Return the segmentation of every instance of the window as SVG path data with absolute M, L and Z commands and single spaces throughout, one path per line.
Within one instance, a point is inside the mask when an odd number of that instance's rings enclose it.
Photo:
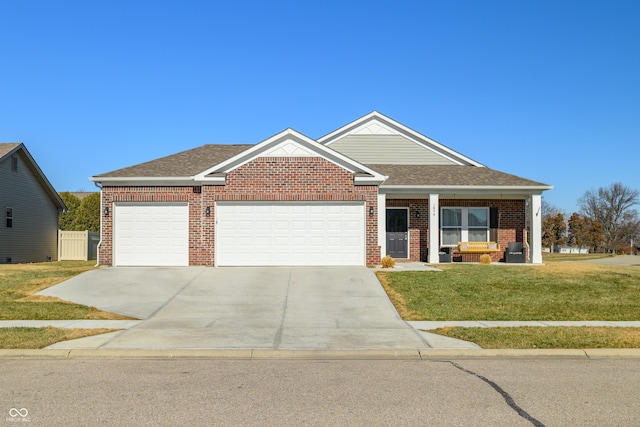
M 13 209 L 8 207 L 6 209 L 6 227 L 8 228 L 12 228 L 13 218 Z
M 11 156 L 11 171 L 13 172 L 17 172 L 18 168 L 18 158 L 14 156 Z
M 441 210 L 441 240 L 443 246 L 455 246 L 458 242 L 465 241 L 488 241 L 489 233 L 489 208 L 443 207 Z

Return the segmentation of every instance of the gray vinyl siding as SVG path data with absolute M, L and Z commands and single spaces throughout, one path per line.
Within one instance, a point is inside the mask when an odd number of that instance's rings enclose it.
M 330 144 L 329 147 L 363 164 L 402 164 L 425 165 L 453 165 L 457 164 L 442 155 L 399 135 L 349 135 Z
M 39 182 L 35 175 L 30 169 L 19 151 L 13 154 L 18 158 L 18 168 L 15 172 L 11 170 L 11 155 L 0 161 L 0 263 L 6 263 L 9 256 L 12 263 L 41 262 L 57 259 L 57 244 L 58 210 Z M 13 208 L 13 228 L 6 228 L 6 207 Z

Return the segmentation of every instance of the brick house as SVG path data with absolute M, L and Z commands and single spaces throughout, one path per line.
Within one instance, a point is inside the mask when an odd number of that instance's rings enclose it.
M 377 112 L 372 112 L 317 140 L 289 128 L 255 145 L 206 145 L 148 162 L 92 177 L 102 193 L 102 232 L 99 254 L 100 265 L 133 266 L 184 265 L 230 266 L 281 265 L 376 265 L 386 253 L 395 258 L 438 263 L 441 248 L 451 248 L 455 261 L 474 261 L 478 256 L 456 254 L 458 241 L 495 241 L 505 248 L 509 242 L 529 242 L 531 263 L 541 263 L 541 194 L 551 186 L 493 170 Z M 499 261 L 505 254 L 501 252 L 492 254 L 493 261 Z

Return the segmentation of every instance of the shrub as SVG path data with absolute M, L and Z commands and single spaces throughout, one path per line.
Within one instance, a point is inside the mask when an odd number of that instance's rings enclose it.
M 384 268 L 393 268 L 395 265 L 395 261 L 391 256 L 387 255 L 388 256 L 383 257 L 381 261 L 383 269 Z
M 479 259 L 479 262 L 482 264 L 491 264 L 491 256 L 488 254 L 482 254 Z

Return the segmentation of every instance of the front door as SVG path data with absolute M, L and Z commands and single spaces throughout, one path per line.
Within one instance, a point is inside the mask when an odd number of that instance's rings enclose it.
M 407 209 L 386 209 L 386 240 L 387 254 L 394 258 L 403 259 L 408 258 L 408 218 Z

